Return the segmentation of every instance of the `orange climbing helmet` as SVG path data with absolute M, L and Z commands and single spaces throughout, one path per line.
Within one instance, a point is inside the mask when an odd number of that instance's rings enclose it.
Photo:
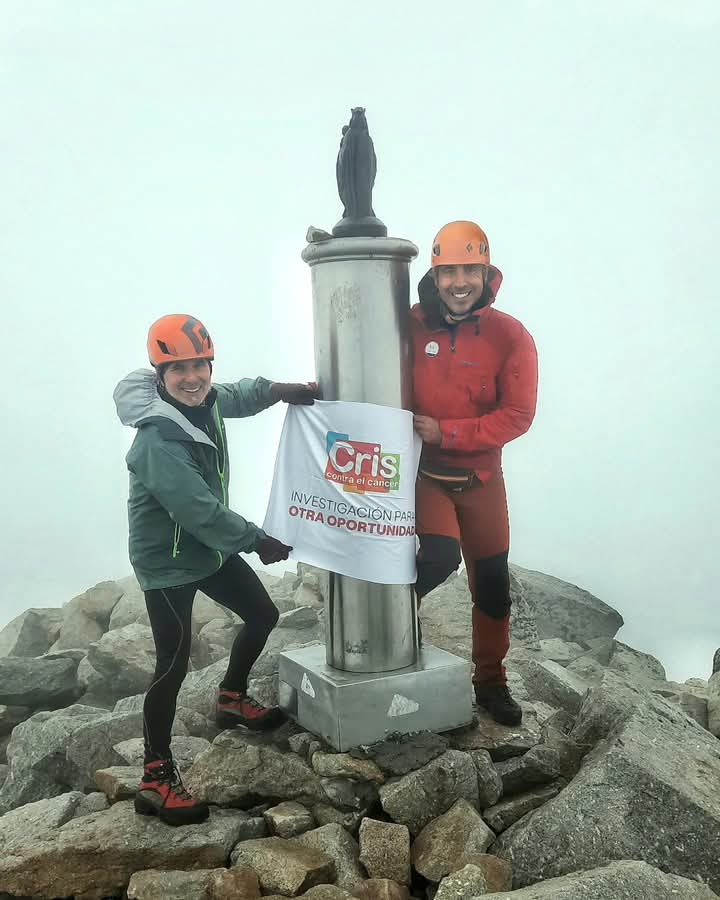
M 445 265 L 479 264 L 489 265 L 490 261 L 488 240 L 484 231 L 475 223 L 468 221 L 454 221 L 441 228 L 433 241 L 431 266 L 434 268 Z
M 155 367 L 171 362 L 195 359 L 206 359 L 212 361 L 214 357 L 214 347 L 208 331 L 200 321 L 191 316 L 183 314 L 170 314 L 162 317 L 151 326 L 148 333 L 147 346 L 150 363 Z

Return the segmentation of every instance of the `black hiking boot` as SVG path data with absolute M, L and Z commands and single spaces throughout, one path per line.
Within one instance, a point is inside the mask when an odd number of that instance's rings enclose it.
M 474 688 L 477 706 L 485 710 L 496 723 L 506 726 L 519 726 L 522 721 L 522 710 L 520 705 L 513 699 L 507 684 L 492 686 L 475 685 Z

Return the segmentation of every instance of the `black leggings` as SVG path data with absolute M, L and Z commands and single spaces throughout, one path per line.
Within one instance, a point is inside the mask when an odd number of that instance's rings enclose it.
M 176 587 L 146 591 L 145 598 L 156 649 L 156 666 L 154 676 L 145 698 L 143 711 L 145 751 L 145 761 L 170 757 L 170 742 L 178 692 L 187 673 L 192 638 L 191 621 L 193 602 L 196 591 L 201 590 L 218 603 L 240 616 L 245 623 L 233 642 L 228 669 L 219 687 L 242 693 L 246 691 L 249 672 L 257 659 L 278 619 L 278 611 L 258 577 L 249 565 L 238 556 L 231 556 L 218 572 L 200 581 Z

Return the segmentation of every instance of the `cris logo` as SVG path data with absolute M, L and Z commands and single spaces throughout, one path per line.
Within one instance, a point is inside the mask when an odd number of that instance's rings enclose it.
M 400 489 L 400 454 L 383 451 L 380 444 L 350 440 L 349 435 L 332 432 L 327 432 L 327 449 L 328 457 L 324 475 L 325 479 L 343 485 L 344 491 L 359 493 L 371 492 L 376 493 L 389 493 Z

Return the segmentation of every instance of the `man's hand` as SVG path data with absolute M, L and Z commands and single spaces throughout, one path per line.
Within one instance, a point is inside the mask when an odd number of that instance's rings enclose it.
M 268 536 L 260 540 L 256 549 L 262 563 L 267 565 L 287 560 L 292 547 L 286 545 L 272 537 Z
M 271 387 L 271 394 L 276 401 L 280 400 L 289 404 L 296 405 L 312 405 L 318 396 L 318 387 L 316 382 L 302 383 L 282 383 L 274 382 Z
M 442 436 L 439 421 L 433 418 L 425 416 L 414 415 L 413 420 L 414 429 L 425 443 L 430 444 L 440 445 L 442 441 Z

